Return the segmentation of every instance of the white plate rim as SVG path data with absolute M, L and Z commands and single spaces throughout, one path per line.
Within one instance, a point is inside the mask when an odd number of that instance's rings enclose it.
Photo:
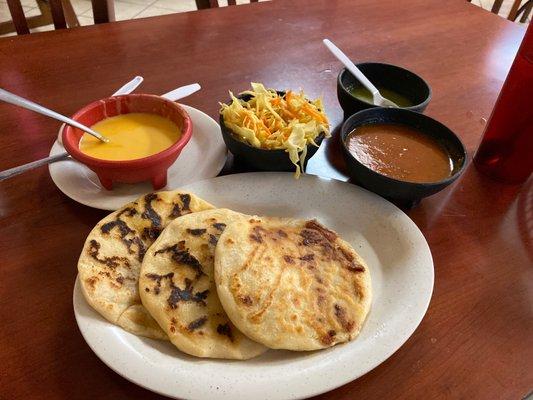
M 384 199 L 360 187 L 328 178 L 323 178 L 310 175 L 304 175 L 299 179 L 315 179 L 334 182 L 349 186 L 355 191 L 364 193 L 391 210 L 395 210 L 417 235 L 420 240 L 418 244 L 426 260 L 426 267 L 429 274 L 426 278 L 424 297 L 418 306 L 418 314 L 410 324 L 389 354 L 373 362 L 361 373 L 341 376 L 336 375 L 334 380 L 312 389 L 308 388 L 303 391 L 287 396 L 272 396 L 268 394 L 260 398 L 285 399 L 300 399 L 318 395 L 332 390 L 348 383 L 371 371 L 389 358 L 410 338 L 422 321 L 428 309 L 432 297 L 434 282 L 434 266 L 430 249 L 422 233 L 413 221 L 405 214 L 395 206 Z M 168 388 L 158 387 L 123 370 L 117 366 L 116 360 L 103 350 L 88 333 L 86 324 L 78 311 L 81 297 L 86 308 L 90 308 L 85 302 L 78 283 L 78 278 L 76 278 L 73 296 L 73 301 L 76 320 L 85 340 L 93 351 L 103 362 L 120 375 L 138 385 L 159 394 L 173 398 L 202 399 L 211 398 L 203 396 L 191 396 L 185 397 L 183 393 L 170 392 Z M 236 174 L 212 178 L 190 184 L 184 187 L 202 185 L 216 179 L 238 179 L 239 175 L 268 175 L 272 176 L 279 175 L 293 175 L 288 173 L 264 172 Z M 121 329 L 106 321 L 110 329 L 121 330 Z M 229 395 L 220 398 L 241 398 Z M 216 396 L 219 394 L 213 391 L 212 396 Z M 122 332 L 123 335 L 131 335 L 126 332 Z

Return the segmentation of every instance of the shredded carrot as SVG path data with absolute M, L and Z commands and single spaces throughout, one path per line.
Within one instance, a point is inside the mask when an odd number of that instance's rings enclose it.
M 289 91 L 287 91 L 285 95 L 286 105 L 287 108 L 290 109 L 292 108 L 291 103 L 291 97 L 292 93 L 289 89 Z
M 267 127 L 262 119 L 259 120 L 259 121 L 264 129 L 267 131 L 268 135 L 271 135 L 271 132 L 269 128 Z
M 316 120 L 320 121 L 321 122 L 326 122 L 325 118 L 318 112 L 314 110 L 307 104 L 306 104 L 302 106 L 302 110 L 306 112 L 307 114 L 312 116 Z
M 297 116 L 287 109 L 282 111 L 284 112 L 284 114 L 289 116 L 292 119 L 297 119 Z

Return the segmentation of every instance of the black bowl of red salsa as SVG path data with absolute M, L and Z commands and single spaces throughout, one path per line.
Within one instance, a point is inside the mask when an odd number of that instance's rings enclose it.
M 467 162 L 467 154 L 464 146 L 458 136 L 443 124 L 423 114 L 403 109 L 378 107 L 361 111 L 348 118 L 342 125 L 340 139 L 346 165 L 352 181 L 388 199 L 409 205 L 415 204 L 423 198 L 440 191 L 456 180 L 464 170 Z

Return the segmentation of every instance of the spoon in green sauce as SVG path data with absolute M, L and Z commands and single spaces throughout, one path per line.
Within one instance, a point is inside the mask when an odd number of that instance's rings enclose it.
M 411 107 L 414 105 L 412 101 L 405 96 L 401 95 L 396 92 L 383 87 L 379 87 L 379 92 L 386 98 L 392 101 L 400 107 Z M 349 89 L 350 94 L 362 101 L 372 104 L 374 104 L 373 97 L 372 93 L 367 89 L 363 86 L 354 86 Z
M 340 61 L 341 61 L 354 77 L 371 93 L 372 97 L 372 104 L 384 107 L 388 107 L 399 108 L 399 105 L 392 101 L 382 96 L 380 92 L 342 51 L 328 39 L 323 39 L 323 42 L 333 55 Z

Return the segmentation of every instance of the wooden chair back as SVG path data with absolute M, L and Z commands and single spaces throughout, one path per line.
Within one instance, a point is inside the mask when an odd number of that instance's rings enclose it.
M 30 33 L 28 24 L 20 0 L 7 0 L 8 5 L 14 26 L 18 34 L 28 34 Z M 56 29 L 62 29 L 67 27 L 65 17 L 61 0 L 48 0 L 53 24 Z
M 528 0 L 521 6 L 522 0 L 513 0 L 507 19 L 511 21 L 515 21 L 521 13 L 522 15 L 520 22 L 525 23 L 533 7 L 533 0 Z M 499 14 L 501 8 L 504 0 L 494 0 L 491 10 L 492 13 Z
M 196 4 L 198 9 L 216 8 L 219 7 L 218 1 L 216 0 L 196 0 Z M 236 5 L 236 0 L 228 0 L 228 4 L 229 6 L 234 5 Z M 251 4 L 252 3 L 258 2 L 258 0 L 250 0 Z
M 12 19 L 12 21 L 0 23 L 0 34 L 3 34 L 15 31 L 20 35 L 30 33 L 30 28 L 34 28 L 47 25 L 53 23 L 56 29 L 63 29 L 69 27 L 76 27 L 80 25 L 70 0 L 36 0 L 38 6 L 42 14 L 26 18 L 20 0 L 7 0 L 8 5 Z M 91 0 L 93 8 L 94 19 L 95 23 L 102 23 L 114 20 L 114 7 L 113 0 Z
M 105 23 L 115 21 L 114 0 L 91 0 L 93 11 L 93 15 L 95 24 Z

